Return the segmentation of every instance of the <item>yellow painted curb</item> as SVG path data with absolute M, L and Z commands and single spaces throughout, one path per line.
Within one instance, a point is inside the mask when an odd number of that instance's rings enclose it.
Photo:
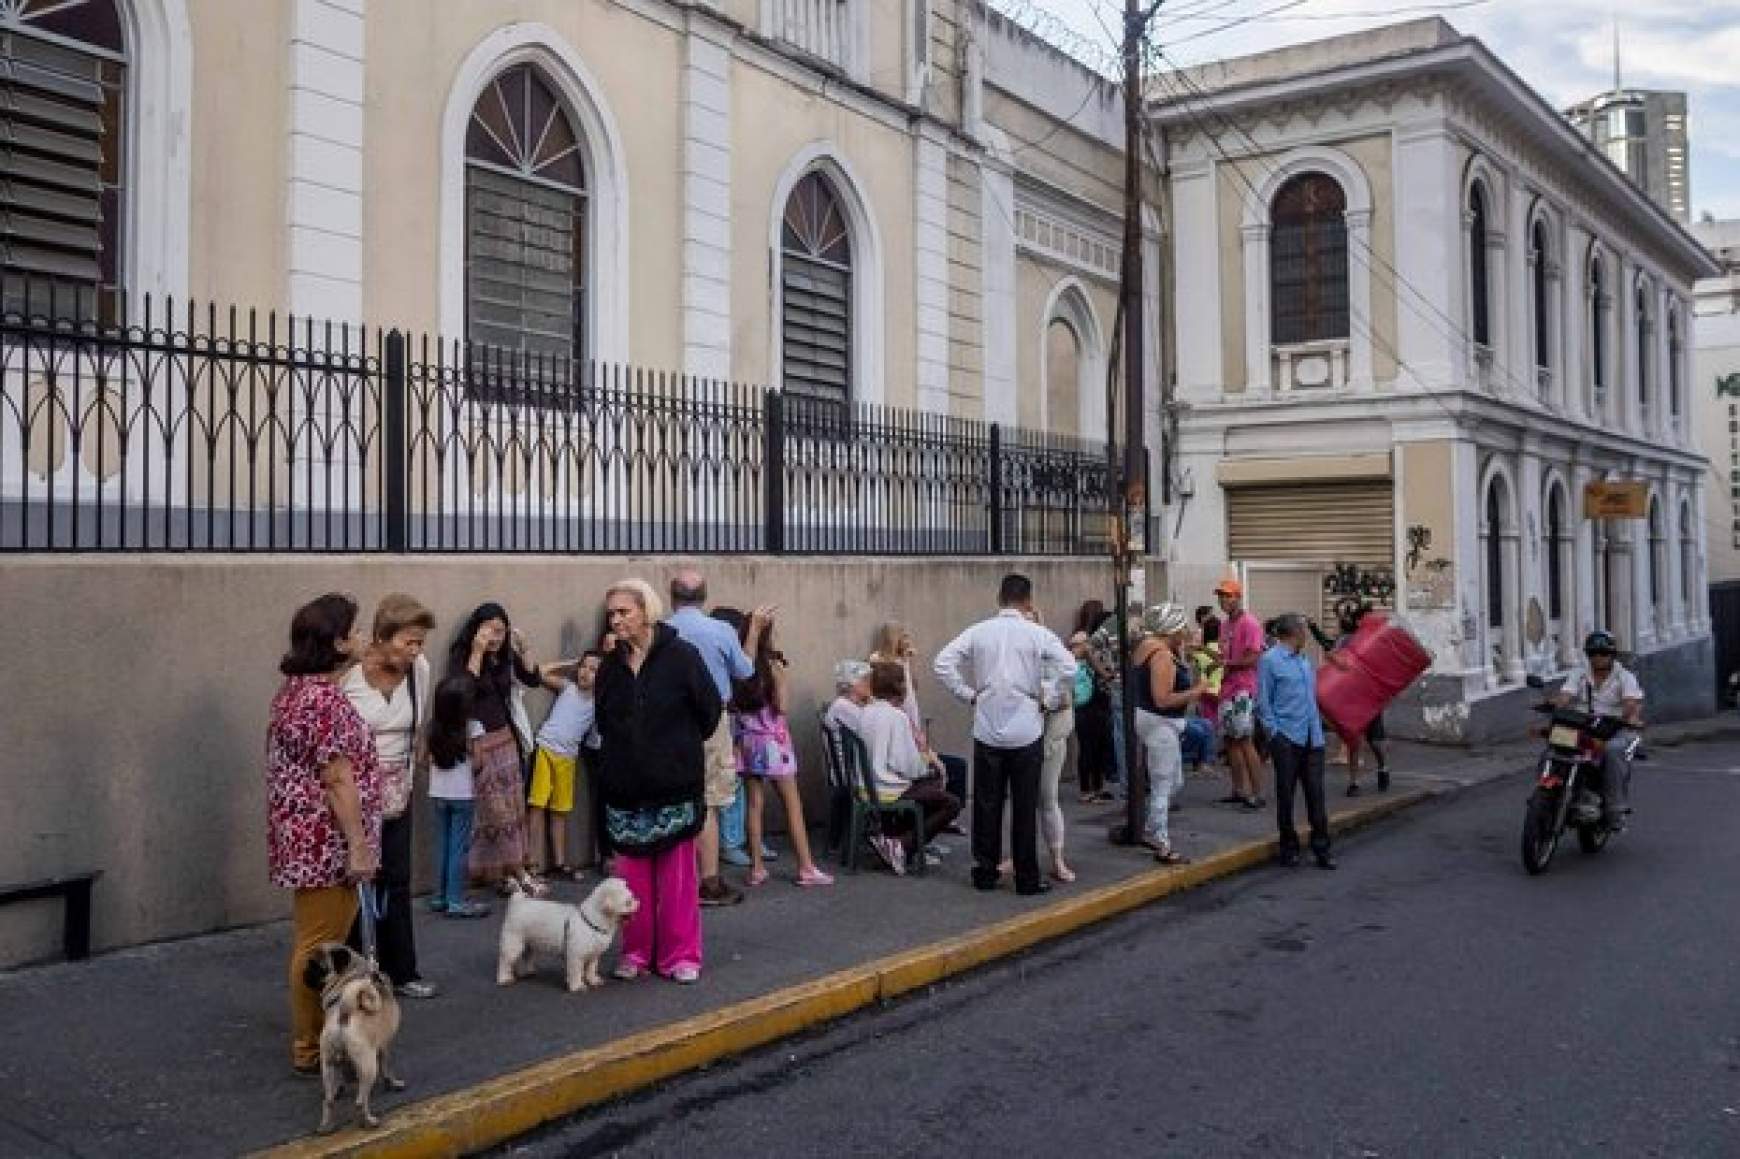
M 319 1159 L 366 1156 L 411 1159 L 466 1155 L 506 1142 L 541 1125 L 726 1058 L 743 1053 L 1109 919 L 1175 894 L 1269 861 L 1278 847 L 1274 838 L 1237 845 L 1182 868 L 1157 869 L 946 939 L 592 1048 L 564 1055 L 489 1081 L 394 1111 L 380 1128 L 298 1140 L 259 1154 L 270 1159 Z M 1342 834 L 1431 798 L 1431 790 L 1412 790 L 1332 816 L 1332 827 Z

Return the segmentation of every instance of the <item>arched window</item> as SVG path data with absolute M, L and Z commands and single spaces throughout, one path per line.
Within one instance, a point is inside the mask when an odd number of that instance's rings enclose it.
M 1666 541 L 1660 502 L 1652 497 L 1648 511 L 1649 558 L 1648 567 L 1649 598 L 1658 628 L 1666 624 L 1665 605 L 1666 591 L 1662 581 L 1665 564 Z
M 1547 546 L 1546 556 L 1548 619 L 1555 622 L 1564 618 L 1564 556 L 1566 544 L 1563 492 L 1557 485 L 1550 487 L 1547 508 Z
M 1605 283 L 1604 264 L 1598 255 L 1592 258 L 1590 266 L 1588 292 L 1589 303 L 1588 320 L 1590 335 L 1591 377 L 1594 393 L 1594 404 L 1598 410 L 1604 403 L 1607 384 L 1607 320 L 1609 304 Z
M 1055 317 L 1047 324 L 1045 385 L 1046 393 L 1046 429 L 1053 433 L 1078 434 L 1081 399 L 1083 343 L 1072 325 L 1063 318 Z
M 1506 607 L 1502 547 L 1503 509 L 1501 490 L 1502 484 L 1494 479 L 1488 486 L 1486 499 L 1485 524 L 1486 540 L 1484 556 L 1486 575 L 1487 621 L 1489 628 L 1496 630 L 1503 627 Z
M 1681 360 L 1683 355 L 1680 331 L 1679 313 L 1677 309 L 1670 309 L 1667 323 L 1668 345 L 1668 401 L 1670 417 L 1676 424 L 1681 414 Z
M 1650 369 L 1653 326 L 1650 318 L 1647 286 L 1640 284 L 1635 291 L 1635 336 L 1638 395 L 1641 413 L 1647 417 L 1650 406 Z
M 1349 280 L 1345 194 L 1340 185 L 1325 173 L 1309 172 L 1292 177 L 1277 190 L 1271 208 L 1270 263 L 1273 342 L 1279 346 L 1350 337 Z
M 823 403 L 843 405 L 852 397 L 852 303 L 853 251 L 846 213 L 830 180 L 820 171 L 811 171 L 798 181 L 786 203 L 781 234 L 781 384 L 787 394 Z
M 1681 571 L 1681 590 L 1680 594 L 1684 619 L 1688 624 L 1696 620 L 1698 569 L 1697 543 L 1691 505 L 1688 501 L 1682 499 L 1679 512 L 1679 544 Z
M 1548 278 L 1549 257 L 1545 222 L 1537 220 L 1531 232 L 1530 257 L 1533 304 L 1534 361 L 1537 368 L 1542 371 L 1551 369 Z
M 589 352 L 586 299 L 588 283 L 587 178 L 583 146 L 573 118 L 543 74 L 532 64 L 519 64 L 504 71 L 486 86 L 473 109 L 466 134 L 466 336 L 470 341 L 538 355 L 585 361 Z
M 1488 221 L 1487 200 L 1484 185 L 1476 180 L 1469 187 L 1469 262 L 1471 301 L 1471 329 L 1474 342 L 1482 346 L 1491 346 L 1491 339 L 1487 246 L 1488 242 Z
M 0 5 L 0 62 L 7 96 L 0 100 L 0 207 L 5 221 L 0 247 L 0 277 L 4 278 L 3 308 L 59 319 L 110 319 L 117 312 L 123 283 L 124 178 L 127 164 L 126 45 L 122 22 L 113 0 L 8 0 Z

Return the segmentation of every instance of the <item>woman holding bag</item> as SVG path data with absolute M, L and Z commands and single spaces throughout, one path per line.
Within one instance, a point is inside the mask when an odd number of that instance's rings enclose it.
M 381 911 L 377 924 L 378 957 L 397 994 L 413 999 L 435 998 L 439 987 L 419 976 L 410 898 L 413 839 L 411 802 L 416 770 L 427 762 L 422 743 L 422 726 L 427 720 L 432 677 L 424 646 L 436 623 L 431 612 L 417 600 L 401 592 L 384 596 L 375 613 L 372 637 L 360 660 L 343 677 L 339 686 L 373 736 L 380 768 L 382 808 L 380 889 Z M 360 948 L 360 916 L 349 937 L 353 947 Z

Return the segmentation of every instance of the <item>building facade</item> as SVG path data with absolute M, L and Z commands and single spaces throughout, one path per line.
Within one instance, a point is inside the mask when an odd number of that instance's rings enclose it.
M 1695 289 L 1695 346 L 1693 378 L 1693 410 L 1700 448 L 1710 461 L 1709 582 L 1716 586 L 1740 581 L 1740 221 L 1712 221 L 1695 224 L 1691 233 L 1708 248 L 1722 269 L 1716 276 L 1700 280 Z
M 974 0 L 718 0 L 528 0 L 443 4 L 437 20 L 422 0 L 74 0 L 0 5 L 0 40 L 28 100 L 8 106 L 9 147 L 0 158 L 10 199 L 0 272 L 33 280 L 7 304 L 62 318 L 170 298 L 462 339 L 554 358 L 620 363 L 766 385 L 805 397 L 883 403 L 1070 434 L 1101 435 L 1119 259 L 1122 111 L 1116 87 Z M 1157 272 L 1161 223 L 1153 218 L 1148 240 Z
M 1619 87 L 1566 109 L 1565 117 L 1615 165 L 1683 225 L 1691 222 L 1690 149 L 1687 94 L 1680 92 Z
M 1479 43 L 1435 19 L 1163 75 L 1150 115 L 1165 137 L 1176 253 L 1178 360 L 1175 508 L 1167 514 L 1166 565 L 1176 592 L 1203 601 L 1229 560 L 1246 575 L 1252 604 L 1261 614 L 1300 608 L 1326 617 L 1347 601 L 1402 612 L 1436 655 L 1432 673 L 1395 713 L 1397 726 L 1430 739 L 1478 740 L 1521 728 L 1525 675 L 1558 673 L 1577 663 L 1584 633 L 1606 626 L 1636 658 L 1658 718 L 1707 709 L 1712 685 L 1705 583 L 1706 465 L 1692 432 L 1688 397 L 1693 281 L 1712 269 L 1698 245 Z M 1644 487 L 1641 518 L 1586 519 L 1585 485 L 1623 478 Z

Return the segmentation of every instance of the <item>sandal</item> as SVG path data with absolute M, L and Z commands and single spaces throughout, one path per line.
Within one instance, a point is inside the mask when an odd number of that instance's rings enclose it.
M 767 882 L 769 876 L 766 868 L 762 868 L 752 870 L 745 880 L 745 885 L 752 888 L 761 886 Z
M 801 887 L 825 887 L 834 885 L 834 878 L 830 875 L 816 867 L 812 866 L 800 872 L 796 879 L 796 884 Z
M 1060 862 L 1055 864 L 1051 872 L 1053 879 L 1063 884 L 1071 884 L 1077 879 L 1077 875 L 1066 865 Z
M 1157 851 L 1155 855 L 1156 862 L 1163 865 L 1174 866 L 1190 864 L 1190 859 L 1168 847 L 1161 851 Z

